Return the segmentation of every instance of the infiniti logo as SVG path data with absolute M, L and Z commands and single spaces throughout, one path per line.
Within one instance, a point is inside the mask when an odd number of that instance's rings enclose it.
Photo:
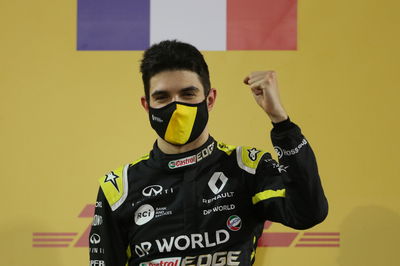
M 145 196 L 154 196 L 158 195 L 162 193 L 163 187 L 159 185 L 153 185 L 149 186 L 143 189 L 142 194 Z
M 90 237 L 90 243 L 93 244 L 99 244 L 101 240 L 100 236 L 97 234 L 92 234 Z

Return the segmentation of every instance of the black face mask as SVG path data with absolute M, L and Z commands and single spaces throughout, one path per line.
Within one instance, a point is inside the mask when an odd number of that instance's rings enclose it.
M 205 99 L 203 102 L 196 104 L 191 104 L 179 102 L 173 102 L 161 108 L 156 109 L 149 106 L 149 117 L 152 128 L 156 131 L 159 136 L 169 143 L 176 145 L 183 145 L 191 142 L 198 138 L 203 131 L 208 121 L 208 115 L 207 102 Z

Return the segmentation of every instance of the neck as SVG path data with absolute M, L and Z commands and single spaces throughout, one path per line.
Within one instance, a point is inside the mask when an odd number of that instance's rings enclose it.
M 183 145 L 180 146 L 171 144 L 167 142 L 163 139 L 159 137 L 157 140 L 157 144 L 159 148 L 163 153 L 168 154 L 177 154 L 182 153 L 196 149 L 200 147 L 208 140 L 209 134 L 207 128 L 205 128 L 201 135 L 195 140 L 187 144 Z

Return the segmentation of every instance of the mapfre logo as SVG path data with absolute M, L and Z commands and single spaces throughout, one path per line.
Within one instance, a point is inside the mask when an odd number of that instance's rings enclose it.
M 174 257 L 172 258 L 165 258 L 154 260 L 150 262 L 141 263 L 138 265 L 143 266 L 179 266 L 181 262 L 181 258 L 179 257 Z
M 102 260 L 90 260 L 90 266 L 106 266 L 105 262 Z
M 221 192 L 225 186 L 228 181 L 228 179 L 224 174 L 223 172 L 215 172 L 210 179 L 208 183 L 208 185 L 211 190 L 214 194 L 217 194 Z

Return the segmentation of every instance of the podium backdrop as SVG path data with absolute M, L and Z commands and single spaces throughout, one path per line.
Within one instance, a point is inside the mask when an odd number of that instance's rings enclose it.
M 145 32 L 132 40 L 122 38 L 138 28 L 129 29 L 112 42 L 106 36 L 123 25 L 137 25 L 139 20 L 129 21 L 129 16 L 113 21 L 107 15 L 106 0 L 98 1 L 98 5 L 105 4 L 98 11 L 90 8 L 96 0 L 58 1 L 1 1 L 0 6 L 0 165 L 1 177 L 0 264 L 7 266 L 21 265 L 54 266 L 88 265 L 87 232 L 98 188 L 97 179 L 116 167 L 133 161 L 150 150 L 156 137 L 139 100 L 143 90 L 138 68 L 143 49 L 153 41 L 166 37 L 189 38 L 203 49 L 211 71 L 212 84 L 218 91 L 217 103 L 210 115 L 210 130 L 215 138 L 228 144 L 254 146 L 274 153 L 269 137 L 271 124 L 242 82 L 245 75 L 254 70 L 277 70 L 282 100 L 292 120 L 300 125 L 317 155 L 321 177 L 330 205 L 329 215 L 324 223 L 306 231 L 298 231 L 276 224 L 266 224 L 263 237 L 256 255 L 256 265 L 283 266 L 357 266 L 398 265 L 398 240 L 400 236 L 399 125 L 400 73 L 399 2 L 394 0 L 314 1 L 267 1 L 272 8 L 249 8 L 234 6 L 244 1 L 170 1 L 150 1 L 149 10 L 137 12 L 140 20 L 153 22 Z M 171 27 L 181 30 L 185 23 L 165 19 L 165 36 L 159 21 L 161 15 L 182 13 L 192 29 L 191 35 L 184 32 L 174 36 Z M 245 21 L 255 11 L 253 24 Z M 259 5 L 260 1 L 245 1 L 249 5 Z M 121 0 L 110 3 L 129 3 Z M 266 27 L 260 27 L 258 18 Z

